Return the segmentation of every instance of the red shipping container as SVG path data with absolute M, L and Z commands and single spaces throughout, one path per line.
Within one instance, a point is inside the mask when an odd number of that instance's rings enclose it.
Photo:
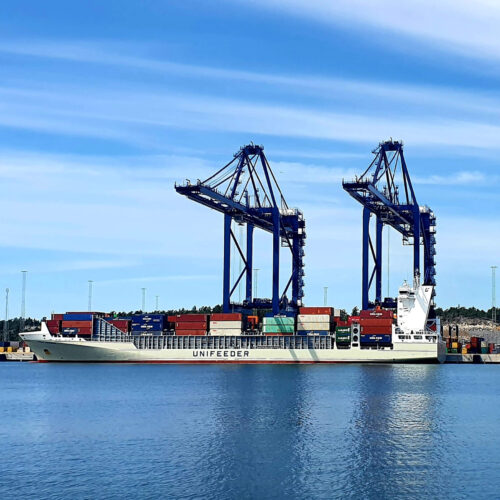
M 61 323 L 60 322 L 59 320 L 47 320 L 46 322 L 47 326 L 55 326 L 59 327 Z
M 60 333 L 60 330 L 58 326 L 57 327 L 53 326 L 48 326 L 47 324 L 47 327 L 50 333 L 52 334 L 56 334 Z
M 299 310 L 299 314 L 324 315 L 331 315 L 332 313 L 332 308 L 330 307 L 301 307 Z
M 360 316 L 351 316 L 349 317 L 351 321 L 351 322 L 355 322 L 359 323 L 360 321 Z
M 208 321 L 208 315 L 202 314 L 181 314 L 183 315 L 178 315 L 171 321 L 176 322 L 199 322 Z
M 202 321 L 200 322 L 177 322 L 175 325 L 175 329 L 178 330 L 206 330 L 207 328 L 207 323 L 206 321 Z
M 393 312 L 389 310 L 379 309 L 376 309 L 372 310 L 362 310 L 360 314 L 360 318 L 390 318 L 392 319 L 394 314 Z
M 51 317 L 52 320 L 61 321 L 63 320 L 63 316 L 65 315 L 61 314 L 52 314 Z
M 360 319 L 360 325 L 363 326 L 377 326 L 381 327 L 386 326 L 392 326 L 393 320 L 391 319 L 385 318 L 379 319 L 371 318 L 369 319 L 364 318 Z
M 211 320 L 216 321 L 241 321 L 242 319 L 242 314 L 240 313 L 215 313 L 211 315 Z
M 192 330 L 184 330 L 176 331 L 176 335 L 179 336 L 197 335 L 196 336 L 206 335 L 206 331 L 204 330 L 194 329 Z
M 111 324 L 120 330 L 126 333 L 126 332 L 130 331 L 130 321 L 128 320 L 108 320 L 107 322 Z
M 392 333 L 392 329 L 391 327 L 383 326 L 379 327 L 375 326 L 363 326 L 361 329 L 361 334 L 390 334 Z
M 92 327 L 92 321 L 62 321 L 62 328 L 73 328 L 88 327 Z
M 80 335 L 90 335 L 92 332 L 92 328 L 90 327 L 80 327 L 77 334 Z
M 169 315 L 171 316 L 167 316 L 167 321 L 173 323 L 177 322 L 178 318 L 176 315 Z

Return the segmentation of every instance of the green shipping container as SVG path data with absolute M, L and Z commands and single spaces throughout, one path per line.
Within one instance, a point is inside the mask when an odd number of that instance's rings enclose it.
M 263 328 L 263 332 L 266 333 L 286 333 L 293 334 L 295 330 L 294 326 L 292 325 L 264 325 Z
M 349 334 L 349 336 L 351 332 L 351 328 L 349 327 L 336 327 L 335 332 L 338 334 Z
M 351 336 L 341 335 L 336 335 L 336 339 L 337 343 L 350 343 L 351 341 Z
M 481 347 L 481 353 L 484 354 L 488 354 L 488 347 Z
M 295 324 L 295 318 L 291 317 L 268 317 L 270 318 L 265 317 L 264 319 L 263 317 L 263 325 L 267 325 L 292 326 L 292 328 Z

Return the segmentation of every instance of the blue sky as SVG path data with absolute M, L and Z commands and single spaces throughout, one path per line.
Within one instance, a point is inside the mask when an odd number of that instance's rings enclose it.
M 490 265 L 499 263 L 500 65 L 500 6 L 493 1 L 422 1 L 364 0 L 325 2 L 317 0 L 149 1 L 20 1 L 4 4 L 0 20 L 0 177 L 2 194 L 0 286 L 11 288 L 11 317 L 20 312 L 21 270 L 28 269 L 27 315 L 40 317 L 54 311 L 87 309 L 87 280 L 94 280 L 94 310 L 131 310 L 141 306 L 141 287 L 147 287 L 147 309 L 153 309 L 156 294 L 163 308 L 221 303 L 222 270 L 222 217 L 175 194 L 173 182 L 208 177 L 248 141 L 263 144 L 289 205 L 302 208 L 307 222 L 306 304 L 323 303 L 323 287 L 328 285 L 330 305 L 350 309 L 361 301 L 361 208 L 341 189 L 341 181 L 365 170 L 379 141 L 391 137 L 404 140 L 406 157 L 419 203 L 430 205 L 437 215 L 437 302 L 439 306 L 462 305 L 491 306 Z M 396 295 L 398 285 L 411 275 L 411 253 L 395 232 L 391 234 L 390 295 Z M 255 264 L 260 270 L 258 296 L 270 296 L 271 241 L 267 235 L 257 234 Z

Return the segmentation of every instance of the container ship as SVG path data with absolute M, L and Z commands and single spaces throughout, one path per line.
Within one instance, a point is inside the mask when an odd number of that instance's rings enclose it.
M 341 319 L 340 310 L 329 307 L 300 307 L 297 314 L 287 313 L 277 315 L 267 314 L 262 317 L 238 313 L 165 315 L 161 314 L 141 314 L 128 317 L 114 317 L 98 312 L 69 312 L 65 314 L 53 314 L 50 320 L 42 321 L 41 331 L 21 333 L 21 337 L 26 341 L 40 362 L 101 362 L 146 363 L 384 363 L 410 362 L 439 363 L 446 359 L 446 345 L 443 341 L 439 319 L 430 317 L 433 287 L 416 284 L 410 286 L 405 283 L 400 288 L 395 308 L 376 308 L 361 311 L 359 315 Z

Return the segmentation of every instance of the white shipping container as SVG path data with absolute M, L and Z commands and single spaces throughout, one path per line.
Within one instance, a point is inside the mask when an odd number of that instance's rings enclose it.
M 319 315 L 299 314 L 297 317 L 298 322 L 313 323 L 321 323 L 330 322 L 330 315 L 324 315 L 326 314 Z
M 340 317 L 340 311 L 342 310 L 335 308 L 334 307 L 333 314 L 336 317 Z
M 297 330 L 304 331 L 302 330 L 329 331 L 331 328 L 331 323 L 329 322 L 298 322 L 297 325 Z
M 233 335 L 237 336 L 242 334 L 242 330 L 237 328 L 233 329 L 225 329 L 227 328 L 222 329 L 218 328 L 220 329 L 210 329 L 210 335 L 224 335 L 229 336 Z
M 213 329 L 242 329 L 242 321 L 210 321 L 210 328 Z

